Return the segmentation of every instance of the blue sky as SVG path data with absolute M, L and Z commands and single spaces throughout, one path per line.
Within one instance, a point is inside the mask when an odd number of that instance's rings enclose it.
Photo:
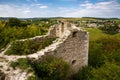
M 0 17 L 17 17 L 21 18 L 38 17 L 107 17 L 105 18 L 112 17 L 119 17 L 120 19 L 120 0 L 0 0 Z

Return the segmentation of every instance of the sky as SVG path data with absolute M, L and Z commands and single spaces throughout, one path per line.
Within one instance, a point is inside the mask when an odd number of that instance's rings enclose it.
M 117 17 L 115 18 L 120 18 L 120 0 L 0 0 L 0 17 L 12 17 L 25 18 L 42 17 L 99 17 L 110 18 Z

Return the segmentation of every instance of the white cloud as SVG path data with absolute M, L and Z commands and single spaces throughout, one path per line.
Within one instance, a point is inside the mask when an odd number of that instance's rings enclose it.
M 12 5 L 8 5 L 0 4 L 0 16 L 7 17 L 24 17 L 30 13 L 31 12 L 30 8 L 29 8 L 25 6 L 20 6 Z
M 48 6 L 44 5 L 43 5 L 38 8 L 45 9 L 43 8 L 48 8 Z
M 73 17 L 81 17 L 85 16 L 92 17 L 120 17 L 120 13 L 119 15 L 120 11 L 120 3 L 119 3 L 115 1 L 101 2 L 95 3 L 95 4 L 88 2 L 90 1 L 84 1 L 86 2 L 79 5 L 81 6 L 75 9 L 74 7 L 74 9 L 66 8 L 68 9 L 60 8 L 61 14 L 64 14 L 61 16 L 70 17 L 68 16 Z
M 32 11 L 28 10 L 23 11 L 24 14 L 30 13 Z
M 79 5 L 79 7 L 59 7 L 53 8 L 49 7 L 48 9 L 48 6 L 43 4 L 37 3 L 38 4 L 33 3 L 35 4 L 29 4 L 29 6 L 27 5 L 20 6 L 14 5 L 0 4 L 0 17 L 4 16 L 5 17 L 12 17 L 10 16 L 15 17 L 56 17 L 60 16 L 61 18 L 61 16 L 66 17 L 81 17 L 85 16 L 92 17 L 119 17 L 120 19 L 120 3 L 119 3 L 114 0 L 115 1 L 102 1 L 97 3 L 93 3 L 95 4 L 88 2 L 90 1 L 85 1 L 85 2 Z
M 114 1 L 110 1 L 106 2 L 99 2 L 94 4 L 92 3 L 86 2 L 88 3 L 81 4 L 79 5 L 87 9 L 104 9 L 102 10 L 106 9 L 106 10 L 110 9 L 108 10 L 113 9 L 120 9 L 120 3 L 118 3 Z

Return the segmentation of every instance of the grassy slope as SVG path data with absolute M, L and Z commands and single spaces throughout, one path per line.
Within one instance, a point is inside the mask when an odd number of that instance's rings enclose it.
M 113 35 L 106 34 L 104 33 L 100 30 L 96 28 L 84 28 L 85 30 L 89 32 L 90 37 L 90 41 L 95 41 L 105 37 L 110 37 L 119 38 L 120 40 L 120 33 Z

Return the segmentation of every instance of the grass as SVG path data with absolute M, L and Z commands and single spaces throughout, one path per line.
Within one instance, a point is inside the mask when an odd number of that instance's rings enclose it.
M 69 78 L 71 71 L 71 69 L 69 65 L 67 64 L 69 63 L 64 62 L 62 59 L 54 57 L 55 56 L 48 55 L 47 56 L 43 56 L 38 60 L 31 59 L 27 58 L 21 58 L 14 62 L 11 62 L 10 66 L 14 69 L 18 68 L 24 71 L 28 71 L 28 73 L 30 72 L 32 73 L 32 77 L 31 75 L 27 80 L 69 80 L 66 78 Z
M 18 67 L 23 70 L 28 69 L 30 66 L 28 59 L 24 58 L 21 58 L 19 59 L 15 62 L 11 62 L 10 66 L 14 69 L 17 67 Z
M 43 49 L 49 45 L 53 43 L 52 42 L 57 38 L 50 38 L 46 39 L 40 42 L 39 40 L 35 41 L 31 40 L 21 41 L 17 41 L 13 42 L 11 46 L 5 53 L 7 55 L 26 55 L 34 53 L 42 49 Z
M 84 28 L 85 30 L 89 32 L 90 37 L 90 41 L 95 41 L 105 37 L 109 37 L 120 38 L 120 33 L 113 35 L 103 33 L 102 30 L 95 28 Z

